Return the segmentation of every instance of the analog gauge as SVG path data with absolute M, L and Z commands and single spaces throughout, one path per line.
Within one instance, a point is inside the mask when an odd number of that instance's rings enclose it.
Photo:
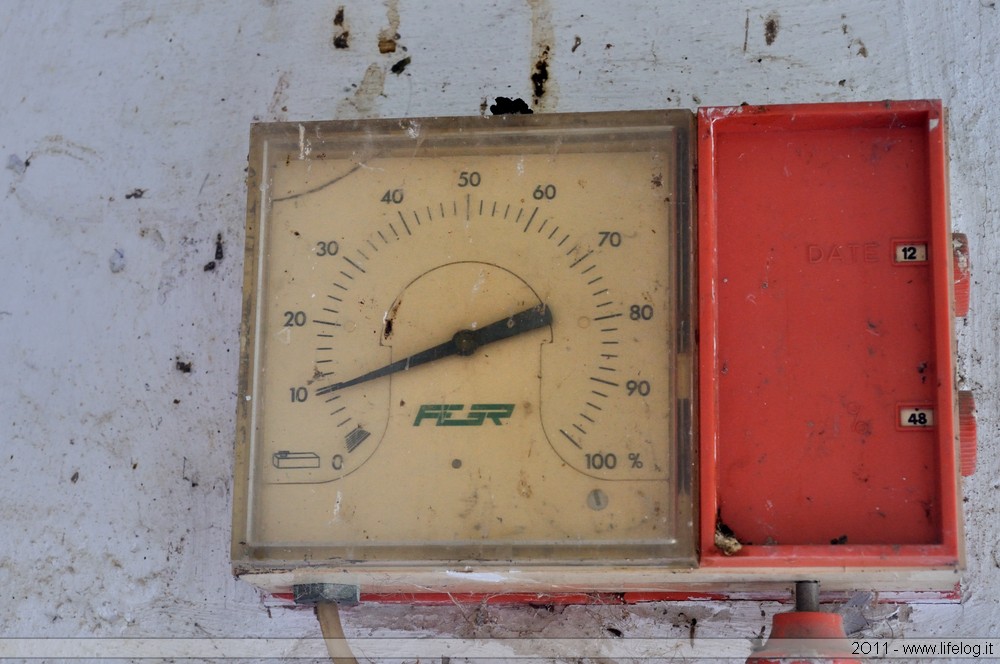
M 462 560 L 544 562 L 651 560 L 693 565 L 691 251 L 690 114 L 684 111 L 256 125 L 252 132 L 237 485 L 235 553 L 247 560 L 297 562 L 331 560 L 427 562 Z

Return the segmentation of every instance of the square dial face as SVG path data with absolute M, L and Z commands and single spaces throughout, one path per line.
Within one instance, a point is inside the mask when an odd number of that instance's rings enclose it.
M 326 561 L 432 564 L 445 561 L 693 564 L 692 413 L 690 114 L 684 111 L 256 125 L 252 134 L 234 539 L 236 565 L 283 567 Z

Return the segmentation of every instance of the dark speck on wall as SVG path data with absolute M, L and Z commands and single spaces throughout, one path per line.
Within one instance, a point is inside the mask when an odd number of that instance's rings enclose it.
M 140 188 L 134 188 L 131 192 L 126 194 L 125 197 L 127 199 L 141 199 L 145 194 L 149 190 Z
M 780 28 L 779 15 L 773 12 L 767 16 L 764 26 L 764 33 L 765 41 L 768 46 L 772 45 L 776 39 Z
M 23 175 L 30 163 L 30 158 L 23 160 L 15 154 L 8 155 L 7 168 L 12 171 L 18 175 Z
M 536 104 L 545 94 L 546 83 L 549 77 L 548 66 L 548 57 L 551 50 L 547 45 L 543 50 L 541 55 L 535 64 L 531 79 L 533 86 L 534 93 L 533 97 Z
M 503 97 L 496 97 L 495 103 L 489 106 L 490 112 L 494 115 L 519 114 L 533 114 L 533 110 L 520 98 L 514 99 Z
M 349 31 L 345 21 L 345 6 L 339 6 L 335 14 L 333 21 L 334 30 L 333 33 L 333 46 L 337 49 L 347 49 L 349 46 Z
M 404 58 L 393 64 L 390 70 L 393 74 L 400 75 L 407 67 L 411 62 L 411 57 L 408 56 Z
M 185 362 L 180 360 L 176 360 L 175 368 L 183 373 L 192 373 L 192 362 Z

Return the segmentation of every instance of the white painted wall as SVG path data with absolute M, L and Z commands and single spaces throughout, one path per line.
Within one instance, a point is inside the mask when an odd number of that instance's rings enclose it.
M 978 394 L 980 433 L 979 471 L 965 482 L 968 560 L 961 604 L 896 606 L 873 604 L 849 612 L 849 625 L 868 635 L 1000 637 L 1000 453 L 998 449 L 1000 278 L 997 267 L 1000 9 L 993 0 L 872 2 L 868 0 L 671 2 L 343 0 L 349 48 L 333 48 L 335 2 L 132 0 L 61 3 L 24 0 L 0 6 L 0 225 L 0 636 L 319 636 L 312 613 L 267 607 L 254 589 L 229 577 L 228 538 L 248 127 L 255 120 L 476 114 L 497 95 L 523 98 L 542 111 L 577 111 L 763 103 L 941 97 L 951 109 L 951 190 L 954 227 L 970 235 L 975 268 L 972 314 L 959 328 L 960 377 Z M 767 625 L 778 605 L 739 602 L 570 607 L 566 609 L 362 606 L 343 613 L 348 636 L 607 636 L 609 626 L 629 637 L 687 638 L 693 618 L 699 635 L 751 637 Z M 546 94 L 533 104 L 530 74 L 544 46 L 550 47 Z M 377 38 L 380 31 L 399 32 L 397 53 L 379 54 Z M 213 271 L 205 271 L 221 232 L 225 255 Z M 779 22 L 773 44 L 766 44 L 764 26 L 769 17 Z M 399 76 L 389 71 L 405 54 L 413 60 Z M 191 373 L 178 371 L 176 362 L 191 362 Z

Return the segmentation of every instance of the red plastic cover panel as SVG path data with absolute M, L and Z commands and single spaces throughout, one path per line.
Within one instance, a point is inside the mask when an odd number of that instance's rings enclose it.
M 805 565 L 950 566 L 960 561 L 954 429 L 951 255 L 943 110 L 939 102 L 922 101 L 701 109 L 699 113 L 699 214 L 702 532 L 702 565 Z M 716 544 L 716 531 L 741 543 L 724 553 Z

